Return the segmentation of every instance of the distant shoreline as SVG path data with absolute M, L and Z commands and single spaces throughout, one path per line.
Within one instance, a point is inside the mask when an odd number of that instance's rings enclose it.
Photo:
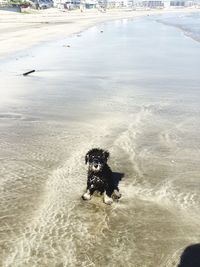
M 84 12 L 76 11 L 65 12 L 57 9 L 41 10 L 34 13 L 28 14 L 0 11 L 0 30 L 1 34 L 0 39 L 0 58 L 5 58 L 13 53 L 18 52 L 45 41 L 51 41 L 57 39 L 66 37 L 84 30 L 97 24 L 108 21 L 122 19 L 132 19 L 143 16 L 169 13 L 183 13 L 200 12 L 200 9 L 183 8 L 185 9 L 175 9 L 153 10 L 137 11 L 113 10 L 109 10 L 105 13 L 102 13 L 96 10 L 89 10 Z

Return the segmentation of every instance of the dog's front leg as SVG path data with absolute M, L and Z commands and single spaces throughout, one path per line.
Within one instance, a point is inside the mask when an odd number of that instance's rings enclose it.
M 91 194 L 89 188 L 86 192 L 86 193 L 83 194 L 82 197 L 83 200 L 90 200 L 91 198 Z
M 110 205 L 113 203 L 113 200 L 111 196 L 110 192 L 107 192 L 107 190 L 104 194 L 104 203 Z
M 87 188 L 86 194 L 85 192 L 82 196 L 83 201 L 84 200 L 90 200 L 92 196 L 92 195 L 94 192 L 94 191 Z
M 113 192 L 112 197 L 117 200 L 121 198 L 122 195 L 121 194 L 118 189 L 115 189 Z

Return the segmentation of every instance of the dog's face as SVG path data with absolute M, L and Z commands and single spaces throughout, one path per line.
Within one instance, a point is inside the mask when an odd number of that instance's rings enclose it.
M 107 162 L 109 156 L 109 152 L 101 149 L 96 149 L 96 148 L 89 151 L 88 152 L 85 157 L 85 161 L 86 165 L 88 162 L 89 166 L 89 169 L 94 172 L 98 172 L 102 171 L 102 170 L 104 166 Z

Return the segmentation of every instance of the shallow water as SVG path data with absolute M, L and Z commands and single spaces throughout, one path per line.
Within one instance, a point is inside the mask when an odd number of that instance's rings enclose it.
M 162 23 L 176 27 L 183 31 L 186 36 L 190 37 L 199 42 L 200 42 L 200 15 L 198 11 L 197 12 L 191 13 L 184 13 L 186 14 L 180 13 L 179 15 L 175 16 L 172 14 L 168 13 L 162 16 L 163 17 L 158 17 L 158 21 Z
M 0 251 L 1 267 L 12 267 L 117 266 L 152 267 L 168 267 L 177 266 L 181 253 L 186 246 L 199 242 L 199 207 L 200 167 L 199 163 L 200 149 L 199 90 L 200 48 L 199 43 L 183 35 L 180 30 L 157 22 L 157 17 L 132 21 L 124 20 L 99 25 L 82 33 L 80 37 L 75 35 L 60 41 L 37 46 L 32 49 L 11 56 L 0 63 L 1 85 L 0 114 L 0 198 Z M 80 197 L 86 186 L 86 167 L 84 163 L 84 155 L 91 147 L 100 147 L 108 149 L 112 155 L 108 163 L 114 171 L 126 173 L 119 186 L 123 196 L 119 202 L 109 206 L 103 204 L 101 197 L 94 197 L 90 202 L 83 202 Z M 24 78 L 21 74 L 31 69 L 36 69 L 35 73 Z

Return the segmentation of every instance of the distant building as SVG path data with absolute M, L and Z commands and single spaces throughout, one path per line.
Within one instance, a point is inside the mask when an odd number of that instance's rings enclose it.
M 172 7 L 176 8 L 180 7 L 190 7 L 194 6 L 199 7 L 200 5 L 200 0 L 125 0 L 123 1 L 128 1 L 128 6 L 139 8 L 139 7 L 144 8 L 167 8 Z
M 145 1 L 142 1 L 142 6 L 150 8 L 163 8 L 164 6 L 164 2 L 162 1 L 157 0 L 153 1 L 147 1 L 149 0 Z
M 80 8 L 81 10 L 88 9 L 96 8 L 98 4 L 97 0 L 54 0 L 55 2 L 55 6 L 59 8 L 62 8 L 70 10 L 77 9 L 79 9 Z
M 173 7 L 182 7 L 186 6 L 186 1 L 180 1 L 182 0 L 178 1 L 174 0 L 176 1 L 170 1 L 170 6 Z
M 197 5 L 197 1 L 186 1 L 185 5 L 188 7 L 191 7 Z
M 129 6 L 141 7 L 150 8 L 159 8 L 180 7 L 189 7 L 196 6 L 200 5 L 200 0 L 128 0 Z
M 83 2 L 85 8 L 88 9 L 92 9 L 97 7 L 98 3 L 96 0 L 85 0 L 84 3 Z
M 125 5 L 124 1 L 127 1 L 125 0 L 98 0 L 98 3 L 100 7 L 109 8 L 114 8 L 121 7 L 125 6 Z
M 6 0 L 0 0 L 0 5 L 4 5 L 8 3 L 8 1 Z
M 169 1 L 161 0 L 153 0 L 155 1 L 149 0 L 144 0 L 146 1 L 142 1 L 142 6 L 145 7 L 152 8 L 156 8 L 173 7 L 183 7 L 188 6 L 187 3 L 188 2 L 190 1 L 182 0 L 173 0 Z

